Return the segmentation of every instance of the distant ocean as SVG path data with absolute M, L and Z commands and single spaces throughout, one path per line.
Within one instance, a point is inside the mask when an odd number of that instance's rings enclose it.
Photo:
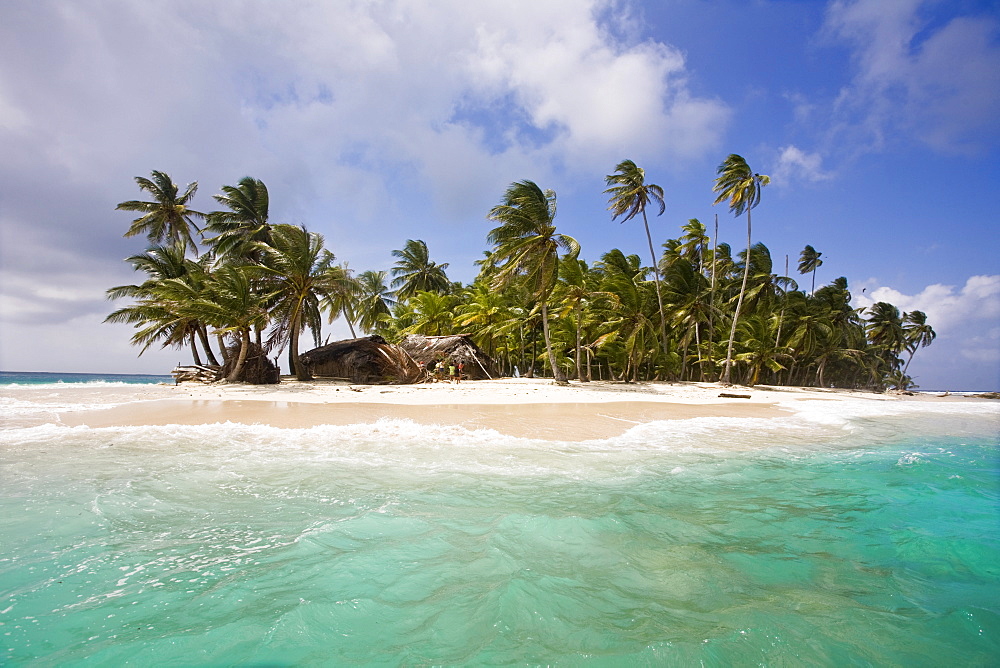
M 619 438 L 578 443 L 509 438 L 487 430 L 420 426 L 402 419 L 363 425 L 290 429 L 232 424 L 98 429 L 4 422 L 0 438 L 0 665 L 396 665 L 433 664 L 961 666 L 996 665 L 1000 659 L 1000 412 L 999 404 L 803 401 L 789 417 L 761 419 L 703 418 L 638 425 Z M 96 387 L 92 392 L 50 384 L 0 387 L 4 411 L 22 418 L 128 400 L 131 388 Z
M 0 371 L 0 386 L 7 385 L 28 385 L 81 383 L 94 385 L 101 384 L 144 384 L 173 383 L 173 376 L 166 374 L 159 375 L 145 374 L 103 374 L 81 373 L 27 372 L 20 372 Z

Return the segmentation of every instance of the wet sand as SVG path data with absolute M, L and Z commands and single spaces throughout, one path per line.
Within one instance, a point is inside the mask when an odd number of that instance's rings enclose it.
M 747 401 L 728 403 L 672 403 L 660 401 L 609 401 L 598 403 L 438 404 L 415 405 L 411 404 L 362 402 L 311 403 L 292 401 L 244 400 L 202 400 L 168 399 L 112 407 L 105 409 L 60 414 L 61 422 L 69 426 L 107 427 L 180 424 L 185 425 L 224 423 L 261 424 L 284 428 L 302 428 L 320 425 L 372 424 L 381 419 L 406 419 L 422 425 L 442 424 L 463 426 L 468 429 L 491 429 L 508 436 L 565 441 L 577 441 L 618 436 L 636 425 L 654 421 L 684 419 L 699 417 L 769 418 L 790 414 L 772 404 Z

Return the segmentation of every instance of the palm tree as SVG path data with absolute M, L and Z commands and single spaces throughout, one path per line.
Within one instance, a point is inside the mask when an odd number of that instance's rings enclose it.
M 906 349 L 911 353 L 903 369 L 904 376 L 916 351 L 920 347 L 925 347 L 930 345 L 936 337 L 936 333 L 931 326 L 926 323 L 926 314 L 918 310 L 903 314 L 903 327 Z
M 330 266 L 327 270 L 327 275 L 324 280 L 328 288 L 323 300 L 323 306 L 330 311 L 329 322 L 333 322 L 339 315 L 343 316 L 348 325 L 353 339 L 357 337 L 354 325 L 356 319 L 355 315 L 358 299 L 363 287 L 345 262 L 340 264 Z
M 134 345 L 141 346 L 139 353 L 140 357 L 154 343 L 160 341 L 163 348 L 170 346 L 180 348 L 190 343 L 194 363 L 198 366 L 202 364 L 194 339 L 196 335 L 195 328 L 198 319 L 181 313 L 182 305 L 171 292 L 166 282 L 148 291 L 147 295 L 133 304 L 115 310 L 105 318 L 104 322 L 132 324 L 137 330 L 129 341 Z M 169 279 L 169 282 L 180 282 L 180 279 Z
M 900 362 L 898 355 L 905 347 L 907 343 L 902 320 L 898 308 L 891 304 L 884 302 L 877 302 L 868 309 L 868 316 L 865 328 L 869 340 L 875 349 L 876 356 L 881 362 L 883 377 L 888 377 L 899 368 Z
M 238 182 L 238 186 L 222 186 L 222 194 L 212 196 L 216 201 L 229 209 L 209 213 L 206 217 L 207 221 L 206 230 L 217 235 L 206 241 L 212 245 L 214 254 L 220 258 L 233 257 L 242 261 L 248 260 L 258 264 L 261 258 L 260 247 L 254 244 L 260 243 L 269 244 L 271 240 L 271 227 L 268 221 L 269 211 L 269 197 L 266 185 L 260 180 L 245 176 Z
M 409 303 L 413 311 L 413 323 L 406 329 L 406 333 L 410 333 L 439 336 L 446 333 L 451 333 L 454 323 L 454 314 L 456 299 L 450 295 L 444 295 L 430 291 L 421 291 L 416 293 Z
M 682 255 L 696 266 L 696 270 L 701 274 L 704 270 L 705 254 L 708 249 L 709 239 L 705 225 L 695 218 L 691 218 L 681 229 L 685 233 L 680 240 L 682 242 L 680 249 Z
M 289 368 L 299 381 L 311 380 L 309 372 L 299 361 L 299 335 L 307 326 L 313 331 L 314 345 L 319 346 L 322 320 L 320 312 L 320 300 L 331 288 L 329 271 L 335 258 L 329 251 L 325 250 L 323 237 L 316 233 L 311 233 L 301 227 L 289 225 L 276 225 L 272 230 L 271 245 L 261 245 L 263 260 L 262 270 L 265 281 L 276 297 L 276 301 L 271 307 L 272 329 L 269 339 L 269 346 L 289 344 Z
M 392 285 L 398 299 L 406 301 L 420 291 L 428 291 L 443 294 L 450 290 L 451 284 L 445 272 L 448 263 L 440 264 L 430 261 L 427 245 L 423 240 L 406 240 L 404 249 L 391 251 L 394 257 L 400 258 L 391 271 L 393 278 Z
M 149 193 L 155 201 L 140 201 L 136 200 L 121 202 L 116 206 L 116 210 L 139 212 L 143 214 L 133 221 L 129 229 L 123 236 L 129 237 L 145 233 L 152 244 L 171 242 L 193 250 L 197 256 L 197 246 L 191 234 L 191 228 L 200 231 L 191 218 L 206 215 L 188 207 L 198 188 L 197 182 L 190 183 L 181 194 L 177 186 L 166 173 L 154 170 L 151 174 L 152 179 L 136 176 L 135 180 L 141 190 Z
M 606 300 L 610 313 L 608 320 L 611 330 L 607 339 L 621 341 L 625 352 L 625 362 L 622 376 L 624 380 L 638 380 L 638 374 L 644 352 L 647 348 L 647 336 L 651 335 L 655 342 L 655 326 L 646 314 L 652 312 L 652 301 L 648 289 L 644 289 L 643 284 L 622 273 L 616 273 L 608 276 L 602 284 L 603 291 L 607 296 Z
M 770 184 L 770 178 L 766 175 L 754 173 L 744 159 L 736 154 L 731 154 L 717 169 L 717 176 L 713 192 L 720 193 L 712 205 L 728 200 L 729 209 L 737 217 L 745 211 L 747 215 L 747 255 L 748 261 L 744 263 L 744 271 L 743 280 L 732 322 L 722 380 L 723 384 L 730 384 L 733 344 L 750 271 L 751 227 L 751 210 L 759 204 L 762 187 Z
M 589 382 L 590 377 L 582 372 L 582 356 L 583 348 L 582 339 L 585 308 L 591 300 L 597 297 L 607 297 L 605 293 L 598 291 L 592 284 L 594 280 L 586 262 L 571 255 L 563 257 L 559 283 L 556 293 L 556 300 L 563 305 L 560 315 L 567 315 L 571 313 L 574 317 L 575 347 L 575 370 L 577 379 L 583 382 Z
M 557 233 L 554 221 L 556 210 L 556 196 L 553 190 L 543 190 L 532 181 L 526 180 L 511 184 L 505 193 L 502 203 L 492 208 L 487 218 L 501 224 L 488 233 L 487 240 L 496 247 L 489 259 L 489 264 L 497 270 L 491 281 L 494 288 L 503 290 L 517 279 L 523 280 L 540 307 L 546 349 L 555 380 L 561 383 L 566 383 L 566 377 L 557 363 L 552 349 L 549 329 L 547 303 L 558 277 L 560 249 L 572 256 L 578 255 L 580 247 L 577 241 L 569 236 Z
M 806 245 L 800 255 L 800 261 L 798 267 L 798 271 L 803 275 L 812 272 L 812 285 L 811 294 L 815 295 L 815 273 L 817 268 L 822 266 L 823 262 L 819 257 L 823 254 L 817 251 L 810 245 Z
M 674 331 L 682 331 L 679 341 L 682 349 L 681 377 L 683 381 L 686 366 L 687 350 L 693 338 L 698 360 L 700 378 L 704 375 L 704 362 L 702 354 L 701 327 L 710 323 L 716 310 L 710 300 L 710 287 L 708 281 L 703 274 L 696 270 L 693 263 L 684 258 L 679 258 L 664 272 L 664 299 L 670 312 L 675 327 Z
M 746 384 L 752 387 L 758 383 L 761 372 L 765 367 L 774 374 L 785 368 L 778 360 L 789 356 L 775 344 L 774 327 L 775 320 L 760 314 L 750 316 L 740 323 L 739 330 L 741 337 L 741 348 L 745 351 L 736 355 L 736 361 L 748 364 Z
M 227 381 L 234 382 L 239 379 L 250 347 L 250 333 L 252 329 L 261 329 L 268 321 L 268 306 L 274 301 L 275 293 L 261 290 L 258 279 L 262 269 L 258 265 L 244 266 L 226 264 L 213 271 L 206 296 L 186 302 L 183 312 L 215 326 L 218 332 L 232 334 L 240 343 L 237 359 Z
M 504 295 L 490 288 L 488 283 L 478 279 L 465 290 L 463 296 L 463 303 L 456 307 L 455 325 L 464 328 L 471 328 L 471 333 L 475 342 L 487 351 L 487 355 L 494 356 L 498 345 L 516 326 L 516 321 Z
M 664 193 L 659 185 L 645 183 L 644 170 L 640 168 L 631 160 L 624 160 L 617 165 L 615 174 L 606 176 L 606 183 L 609 187 L 603 192 L 610 195 L 609 208 L 613 213 L 613 220 L 623 215 L 622 224 L 641 213 L 643 220 L 653 267 L 657 298 L 659 307 L 661 340 L 664 354 L 667 353 L 666 323 L 660 284 L 660 275 L 646 215 L 646 207 L 651 201 L 659 206 L 659 216 L 665 211 Z
M 144 252 L 126 259 L 135 270 L 145 272 L 148 278 L 140 284 L 116 286 L 105 291 L 109 300 L 129 297 L 138 300 L 136 304 L 118 309 L 107 317 L 105 322 L 126 322 L 140 328 L 132 338 L 132 344 L 141 345 L 140 355 L 154 342 L 162 339 L 164 347 L 171 345 L 181 346 L 185 340 L 190 342 L 194 364 L 202 364 L 194 338 L 200 339 L 211 364 L 218 365 L 208 340 L 205 324 L 195 319 L 180 316 L 178 312 L 180 302 L 185 298 L 181 293 L 196 295 L 203 289 L 207 270 L 203 262 L 195 262 L 186 258 L 184 243 L 174 243 L 167 246 L 152 246 Z
M 363 330 L 370 333 L 378 328 L 380 323 L 389 318 L 391 314 L 391 309 L 395 304 L 392 292 L 387 283 L 387 271 L 368 271 L 362 273 L 357 277 L 359 290 L 355 306 L 355 314 L 358 319 L 358 323 Z

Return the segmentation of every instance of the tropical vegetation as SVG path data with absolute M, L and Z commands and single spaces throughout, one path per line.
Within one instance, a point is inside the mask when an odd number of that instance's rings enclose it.
M 646 207 L 665 211 L 663 189 L 646 181 L 645 172 L 626 159 L 605 179 L 611 220 L 643 219 L 650 255 L 647 262 L 621 248 L 608 249 L 589 262 L 582 257 L 580 243 L 555 226 L 557 194 L 529 180 L 513 182 L 485 217 L 494 227 L 484 230 L 487 246 L 476 277 L 468 284 L 452 281 L 422 239 L 408 239 L 392 253 L 393 267 L 355 272 L 326 249 L 324 237 L 301 226 L 271 222 L 267 186 L 248 176 L 213 197 L 220 209 L 203 213 L 190 208 L 198 183 L 180 189 L 164 171 L 134 179 L 150 201 L 123 201 L 117 209 L 139 213 L 124 236 L 145 235 L 149 247 L 126 260 L 142 277 L 141 281 L 108 289 L 108 298 L 132 301 L 109 314 L 107 321 L 133 325 L 132 342 L 144 352 L 154 345 L 190 349 L 195 364 L 228 365 L 234 380 L 253 343 L 273 357 L 287 353 L 286 371 L 303 380 L 310 374 L 298 361 L 304 335 L 319 346 L 324 326 L 342 317 L 353 335 L 375 333 L 394 343 L 409 335 L 467 334 L 508 374 L 551 377 L 558 381 L 620 380 L 717 381 L 724 383 L 821 386 L 883 390 L 915 387 L 908 371 L 914 355 L 937 336 L 922 311 L 905 312 L 886 302 L 855 309 L 846 277 L 815 287 L 821 253 L 808 244 L 800 255 L 797 271 L 812 278 L 809 292 L 801 290 L 785 269 L 778 275 L 766 244 L 752 239 L 751 214 L 770 178 L 753 171 L 741 156 L 733 154 L 720 163 L 712 189 L 736 218 L 746 214 L 747 243 L 738 253 L 712 236 L 698 219 L 689 219 L 672 239 L 651 231 Z

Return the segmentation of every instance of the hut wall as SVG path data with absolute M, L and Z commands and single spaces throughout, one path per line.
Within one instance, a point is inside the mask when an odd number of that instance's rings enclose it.
M 408 335 L 399 346 L 417 363 L 423 362 L 425 366 L 433 362 L 440 362 L 447 365 L 462 362 L 464 366 L 464 375 L 473 380 L 481 380 L 500 377 L 493 361 L 466 335 L 434 336 Z
M 416 382 L 420 376 L 419 367 L 406 353 L 377 336 L 372 336 L 336 342 L 314 349 L 300 356 L 300 360 L 314 376 L 321 377 L 347 378 L 356 383 L 363 384 L 406 384 Z

